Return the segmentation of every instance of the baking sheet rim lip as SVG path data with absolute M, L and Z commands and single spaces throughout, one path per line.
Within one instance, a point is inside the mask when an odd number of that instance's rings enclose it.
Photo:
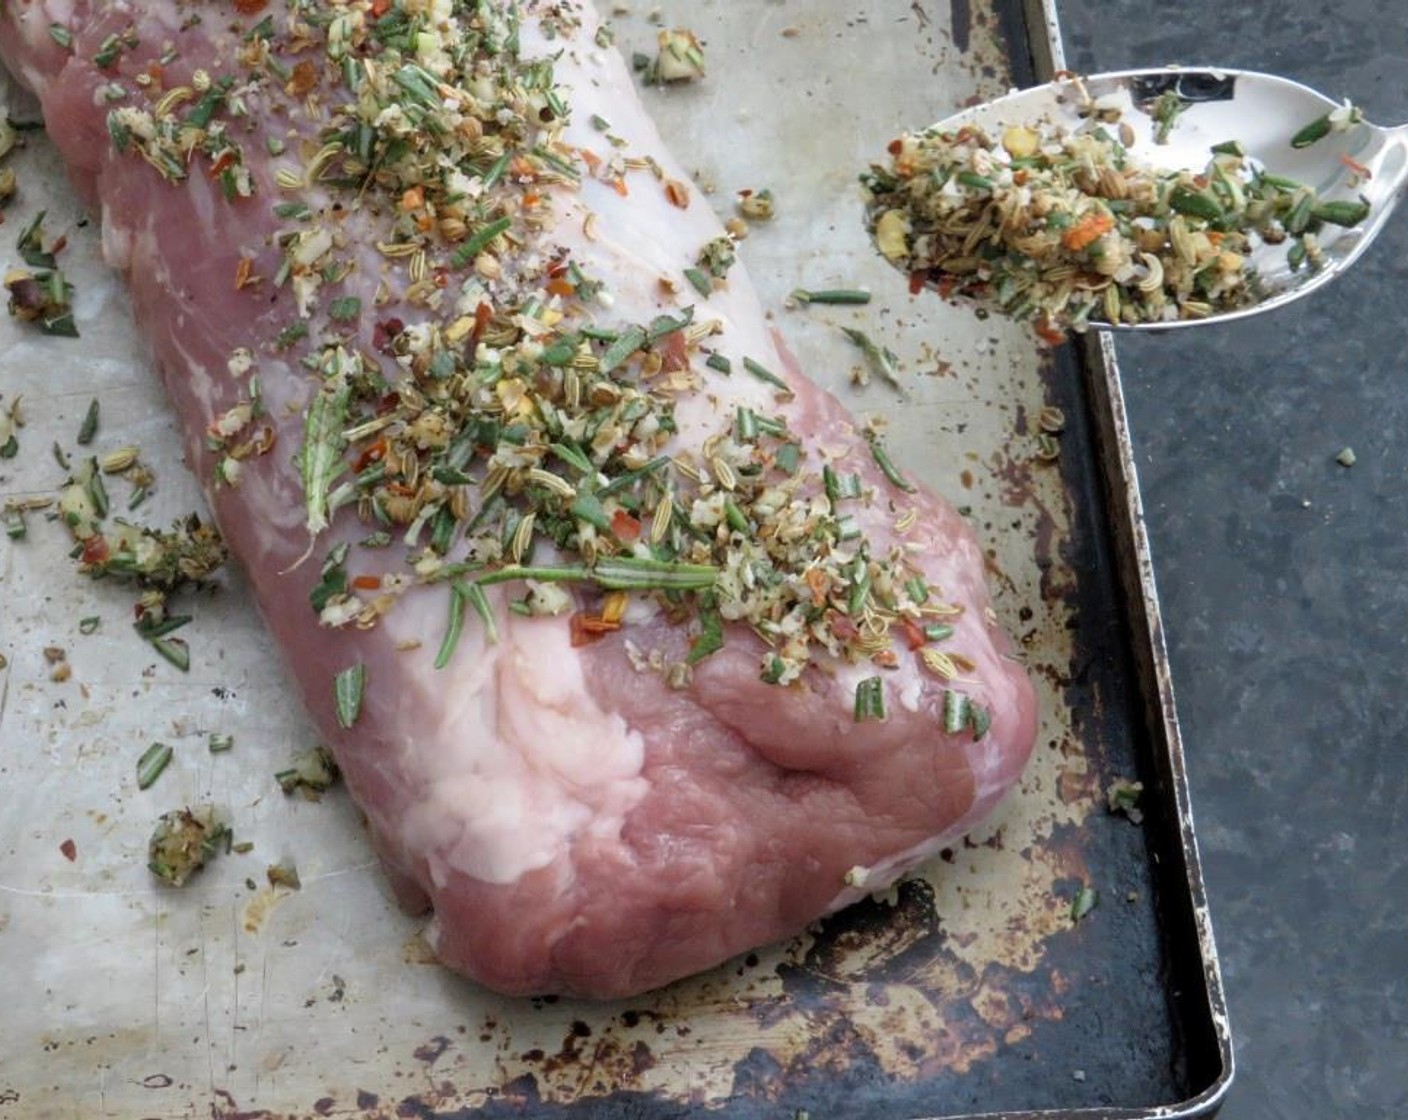
M 1156 675 L 1162 671 L 1165 687 L 1156 690 L 1163 745 L 1167 753 L 1191 915 L 1196 930 L 1204 993 L 1220 1066 L 1214 1078 L 1199 1092 L 1179 1103 L 1147 1109 L 1077 1109 L 1065 1115 L 1126 1120 L 1184 1120 L 1216 1114 L 1235 1080 L 1235 1048 L 1194 825 L 1184 749 L 1163 628 L 1150 547 L 1124 399 L 1115 338 L 1110 332 L 1100 332 L 1093 341 L 1087 336 L 1077 340 L 1078 361 L 1086 371 L 1104 382 L 1104 397 L 1119 438 L 1115 442 L 1125 504 L 1115 515 L 1127 519 L 1143 610 L 1143 625 L 1129 637 L 1147 645 Z M 1057 72 L 1067 69 L 1057 0 L 1022 0 L 1034 75 L 1040 81 L 1051 81 Z M 1035 50 L 1038 27 L 1044 36 L 1044 53 Z M 1026 1114 L 1033 1118 L 1063 1115 L 1049 1111 Z M 1022 1114 L 1006 1113 L 1005 1120 L 1021 1120 Z

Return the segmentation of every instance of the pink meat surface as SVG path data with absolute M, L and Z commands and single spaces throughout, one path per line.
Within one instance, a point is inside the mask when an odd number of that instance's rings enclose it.
M 320 183 L 280 182 L 318 151 L 329 105 L 346 96 L 315 27 L 301 50 L 285 5 L 57 0 L 7 0 L 0 18 L 0 49 L 10 70 L 35 91 L 79 191 L 101 215 L 105 256 L 129 280 L 135 312 L 187 435 L 188 458 L 317 724 L 332 745 L 404 906 L 434 911 L 429 936 L 443 963 L 499 991 L 617 997 L 650 989 L 780 938 L 888 883 L 982 820 L 1017 779 L 1035 738 L 1034 693 L 989 610 L 982 551 L 962 517 L 933 494 L 903 492 L 886 478 L 840 403 L 805 380 L 777 345 L 741 264 L 705 299 L 679 278 L 722 227 L 660 142 L 616 50 L 597 43 L 597 17 L 586 5 L 524 4 L 520 39 L 525 56 L 556 53 L 556 85 L 572 120 L 550 138 L 559 153 L 587 150 L 580 187 L 544 181 L 514 189 L 543 195 L 541 229 L 517 232 L 521 274 L 542 277 L 544 260 L 572 261 L 611 292 L 589 314 L 616 330 L 695 304 L 696 322 L 718 321 L 706 348 L 732 359 L 731 377 L 704 370 L 701 349 L 687 354 L 702 386 L 675 399 L 674 456 L 725 430 L 740 406 L 782 419 L 803 450 L 800 502 L 816 499 L 821 463 L 859 475 L 866 494 L 852 512 L 873 553 L 894 551 L 946 606 L 957 676 L 925 663 L 914 626 L 895 626 L 880 658 L 820 653 L 787 685 L 760 679 L 768 647 L 754 626 L 729 621 L 722 650 L 681 671 L 699 622 L 636 592 L 619 630 L 576 644 L 568 614 L 527 616 L 508 609 L 522 586 L 486 587 L 497 636 L 471 610 L 447 666 L 433 666 L 447 622 L 447 587 L 413 580 L 373 626 L 323 625 L 308 601 L 329 548 L 371 532 L 349 505 L 310 543 L 308 499 L 295 461 L 318 380 L 298 359 L 334 334 L 398 377 L 377 324 L 452 319 L 457 273 L 433 230 L 416 230 L 449 292 L 439 311 L 406 300 L 411 264 L 373 248 L 387 236 L 388 206 Z M 248 197 L 227 198 L 214 157 L 196 153 L 175 183 L 132 150 L 116 151 L 107 122 L 114 107 L 152 107 L 163 92 L 204 81 L 235 77 L 223 117 L 249 172 Z M 236 485 L 217 484 L 207 426 L 248 398 L 249 365 L 257 372 L 274 450 L 244 460 Z M 288 228 L 327 230 L 347 271 L 309 295 L 301 318 L 295 284 L 274 284 L 285 254 L 275 236 Z M 352 34 L 388 12 L 422 11 L 442 43 L 479 27 L 467 10 L 502 13 L 508 4 L 351 3 Z M 352 549 L 351 574 L 404 580 L 406 548 Z M 352 728 L 335 718 L 333 674 L 360 663 L 367 684 Z M 989 727 L 944 731 L 945 696 L 956 690 L 992 718 Z M 281 76 L 249 66 L 249 30 L 268 16 Z M 856 720 L 856 685 L 878 675 L 886 698 L 884 719 Z M 741 371 L 746 355 L 787 376 L 791 397 Z M 600 591 L 567 584 L 575 610 L 597 609 Z M 301 227 L 273 207 L 301 199 L 313 215 Z M 329 318 L 331 299 L 359 296 L 360 314 Z M 276 337 L 298 321 L 310 327 L 301 343 L 281 348 Z M 104 69 L 91 61 L 115 35 L 122 47 Z M 420 60 L 432 72 L 443 63 L 430 43 Z M 480 302 L 495 298 L 495 281 L 481 277 Z

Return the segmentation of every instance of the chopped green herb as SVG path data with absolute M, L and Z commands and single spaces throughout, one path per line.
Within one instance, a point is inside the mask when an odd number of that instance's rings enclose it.
M 640 328 L 632 328 L 609 345 L 606 351 L 601 355 L 599 368 L 601 373 L 606 374 L 616 369 L 646 343 L 646 331 Z
M 791 293 L 791 298 L 798 303 L 805 305 L 811 304 L 826 305 L 865 305 L 871 303 L 871 292 L 857 289 L 829 289 L 819 290 L 797 289 Z
M 711 594 L 701 596 L 699 604 L 699 633 L 693 640 L 685 662 L 691 666 L 697 664 L 712 654 L 723 648 L 724 640 L 722 617 L 718 611 L 716 601 Z
M 336 717 L 340 726 L 350 728 L 355 725 L 360 715 L 366 683 L 366 666 L 359 662 L 337 673 L 334 679 L 334 696 Z
M 692 267 L 684 270 L 684 276 L 701 296 L 707 298 L 713 294 L 713 284 L 709 277 L 700 269 Z
M 1300 129 L 1290 140 L 1290 146 L 1295 149 L 1300 149 L 1308 147 L 1329 135 L 1331 128 L 1330 114 L 1324 114 Z
M 449 605 L 449 615 L 445 633 L 433 666 L 439 671 L 448 665 L 456 650 L 463 630 L 465 607 L 465 596 L 459 583 L 451 586 Z
M 874 342 L 866 332 L 855 328 L 841 327 L 843 332 L 862 352 L 872 369 L 893 387 L 897 389 L 903 389 L 898 374 L 898 360 L 895 354 L 888 349 Z
M 943 730 L 949 734 L 958 734 L 968 726 L 970 717 L 970 701 L 966 695 L 952 690 L 946 690 L 943 699 Z
M 167 661 L 181 671 L 189 671 L 190 665 L 190 654 L 188 645 L 183 639 L 175 638 L 153 637 L 149 642 L 157 652 Z
M 477 231 L 455 250 L 451 258 L 451 264 L 456 268 L 462 268 L 476 259 L 493 240 L 510 229 L 513 220 L 506 217 L 490 223 Z
M 1083 885 L 1078 891 L 1072 902 L 1069 913 L 1072 922 L 1079 922 L 1093 911 L 1099 903 L 1099 891 L 1087 885 Z
M 231 750 L 235 741 L 232 734 L 211 732 L 208 737 L 207 743 L 210 753 L 222 753 Z
M 857 723 L 871 720 L 882 720 L 886 718 L 883 681 L 878 675 L 861 680 L 857 685 L 855 693 L 854 718 Z
M 90 403 L 83 419 L 77 438 L 77 443 L 82 446 L 86 446 L 91 443 L 98 429 L 99 417 L 99 402 L 95 397 Z
M 136 767 L 137 785 L 140 790 L 146 790 L 158 779 L 172 759 L 174 752 L 172 746 L 159 742 L 153 742 L 140 757 Z
M 871 449 L 874 460 L 890 483 L 905 493 L 914 493 L 917 489 L 903 477 L 893 463 L 885 449 L 878 435 L 871 431 L 867 431 L 866 437 Z
M 789 396 L 794 396 L 793 392 L 784 380 L 751 357 L 744 357 L 743 362 L 745 369 L 755 377 L 777 388 L 780 392 Z
M 361 314 L 361 298 L 353 296 L 348 296 L 332 300 L 328 307 L 328 317 L 336 322 L 355 322 Z

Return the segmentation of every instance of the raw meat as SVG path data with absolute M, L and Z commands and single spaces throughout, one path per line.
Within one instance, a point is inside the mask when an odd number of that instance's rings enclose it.
M 105 255 L 129 279 L 135 311 L 186 433 L 189 459 L 312 713 L 338 758 L 404 906 L 435 911 L 428 935 L 443 963 L 503 992 L 618 997 L 649 989 L 779 938 L 889 882 L 979 822 L 1018 778 L 1036 732 L 1033 692 L 987 607 L 983 552 L 962 517 L 933 495 L 896 486 L 839 403 L 807 382 L 772 336 L 741 263 L 716 282 L 706 272 L 727 250 L 718 220 L 664 148 L 590 7 L 564 3 L 511 4 L 422 0 L 304 4 L 7 0 L 0 22 L 0 53 L 35 92 L 79 190 L 101 214 Z M 466 461 L 445 459 L 448 384 L 498 395 Z M 671 554 L 650 570 L 705 583 L 619 594 L 605 572 L 614 557 L 647 569 L 647 540 Z M 577 566 L 577 578 L 477 583 L 531 539 L 533 568 Z M 612 394 L 648 402 L 604 437 L 570 419 L 578 389 L 598 416 L 624 416 Z M 437 157 L 428 137 L 463 161 L 422 189 L 396 168 Z M 377 102 L 330 144 L 351 81 Z M 554 400 L 580 455 L 537 444 Z M 389 477 L 334 510 L 353 471 Z M 474 520 L 497 485 L 493 545 Z M 787 525 L 808 530 L 786 546 L 794 571 L 775 563 Z M 382 527 L 396 532 L 390 547 L 362 544 Z M 555 58 L 555 88 L 533 62 Z

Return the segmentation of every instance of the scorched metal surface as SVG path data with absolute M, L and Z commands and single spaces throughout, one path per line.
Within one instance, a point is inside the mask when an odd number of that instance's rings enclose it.
M 972 515 L 989 547 L 997 610 L 1039 680 L 1045 717 L 1037 754 L 1017 796 L 986 826 L 897 889 L 836 916 L 800 938 L 624 1005 L 495 998 L 430 964 L 414 920 L 397 913 L 349 804 L 336 792 L 319 804 L 282 798 L 271 775 L 311 739 L 233 577 L 223 593 L 194 602 L 192 672 L 182 677 L 141 647 L 122 619 L 131 601 L 117 589 L 78 583 L 59 532 L 32 513 L 26 540 L 4 543 L 0 745 L 0 1116 L 49 1117 L 686 1117 L 892 1117 L 1002 1115 L 1194 1116 L 1213 1109 L 1231 1071 L 1230 1047 L 1198 875 L 1175 720 L 1113 356 L 1095 345 L 1045 355 L 1022 330 L 908 292 L 864 241 L 855 177 L 895 133 L 1059 67 L 1053 13 L 1032 3 L 685 2 L 659 4 L 659 22 L 692 26 L 707 42 L 710 76 L 698 86 L 644 91 L 669 141 L 726 213 L 737 189 L 771 187 L 779 217 L 754 227 L 741 253 L 804 368 L 863 413 L 888 416 L 894 455 Z M 22 454 L 2 466 L 0 497 L 44 497 L 61 481 L 47 448 L 71 438 L 94 395 L 104 418 L 95 451 L 138 443 L 160 479 L 146 520 L 158 525 L 198 504 L 120 293 L 97 262 L 97 236 L 63 186 L 52 154 L 37 137 L 18 158 L 22 192 L 5 225 L 18 231 L 41 206 L 68 235 L 82 339 L 41 339 L 0 322 L 0 392 L 25 398 Z M 183 893 L 157 889 L 143 867 L 144 842 L 160 812 L 200 800 L 223 805 L 253 853 L 223 857 Z M 851 384 L 864 364 L 839 327 L 858 327 L 899 356 L 901 386 Z M 790 308 L 786 295 L 797 287 L 871 287 L 877 298 L 868 308 Z M 176 745 L 172 768 L 146 793 L 132 786 L 131 763 L 154 737 Z M 646 10 L 618 11 L 614 23 L 622 50 L 651 50 L 657 24 Z M 1105 810 L 1106 790 L 1119 777 L 1145 782 L 1142 825 Z M 252 885 L 284 857 L 298 862 L 301 891 Z M 73 676 L 56 681 L 43 651 L 62 647 Z M 204 745 L 210 731 L 235 735 L 233 750 L 212 756 Z M 1100 901 L 1077 922 L 1072 904 L 1095 891 Z

